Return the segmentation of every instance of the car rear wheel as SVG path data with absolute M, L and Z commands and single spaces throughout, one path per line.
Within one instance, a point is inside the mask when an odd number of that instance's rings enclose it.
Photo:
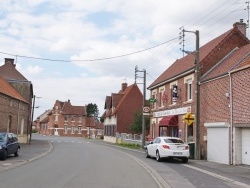
M 157 149 L 156 154 L 156 161 L 159 162 L 161 161 L 161 159 L 159 151 Z
M 151 157 L 148 155 L 148 150 L 146 148 L 145 153 L 146 158 L 147 158 Z
M 185 163 L 189 162 L 188 161 L 188 158 L 182 158 L 182 162 Z
M 7 150 L 4 150 L 2 156 L 1 160 L 2 158 L 2 160 L 6 160 L 7 156 Z
M 19 147 L 14 154 L 15 157 L 18 157 L 19 155 Z

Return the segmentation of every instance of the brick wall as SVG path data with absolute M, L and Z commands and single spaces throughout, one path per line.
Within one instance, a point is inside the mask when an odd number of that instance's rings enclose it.
M 226 93 L 230 93 L 229 77 L 228 76 L 202 84 L 200 88 L 201 97 L 200 100 L 201 100 L 200 123 L 201 128 L 200 131 L 201 144 L 201 148 L 203 152 L 203 155 L 206 159 L 207 144 L 205 140 L 204 141 L 204 136 L 207 136 L 207 129 L 208 128 L 204 127 L 204 123 L 225 122 L 230 123 L 230 98 L 226 96 Z
M 27 127 L 29 127 L 29 105 L 27 104 L 14 99 L 2 94 L 0 94 L 0 120 L 1 118 L 0 125 L 0 131 L 6 132 L 8 129 L 8 122 L 10 115 L 11 117 L 11 126 L 9 132 L 12 132 L 18 135 L 21 135 L 19 134 L 23 133 L 23 135 L 27 135 Z
M 233 124 L 249 124 L 250 126 L 250 68 L 237 72 L 232 74 L 233 97 Z

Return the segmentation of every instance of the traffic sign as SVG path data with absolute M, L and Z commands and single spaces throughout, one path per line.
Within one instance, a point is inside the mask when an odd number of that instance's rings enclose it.
M 154 103 L 157 101 L 155 98 L 151 98 L 150 97 L 149 102 Z
M 191 113 L 187 113 L 186 116 L 185 114 L 183 118 L 184 120 L 187 125 L 191 125 L 194 121 L 195 118 L 194 117 Z
M 150 107 L 145 106 L 144 108 L 143 106 L 143 112 L 145 113 L 149 113 L 150 111 Z

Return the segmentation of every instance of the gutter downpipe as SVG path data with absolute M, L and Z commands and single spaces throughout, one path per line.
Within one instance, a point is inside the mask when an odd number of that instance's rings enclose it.
M 232 93 L 232 79 L 231 74 L 229 71 L 230 87 L 230 96 L 229 94 L 230 98 L 230 149 L 231 147 L 230 154 L 231 154 L 230 157 L 230 165 L 233 165 L 234 163 L 234 146 L 233 142 L 234 144 L 233 140 L 234 136 L 233 138 L 233 103 L 232 96 L 233 98 Z

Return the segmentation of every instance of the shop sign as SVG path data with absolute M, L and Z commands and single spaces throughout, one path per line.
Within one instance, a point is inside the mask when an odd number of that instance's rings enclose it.
M 168 116 L 172 115 L 176 115 L 185 114 L 189 112 L 190 110 L 191 112 L 191 106 L 186 107 L 180 108 L 179 108 L 168 110 L 155 112 L 153 113 L 153 117 L 157 118 L 158 117 Z

